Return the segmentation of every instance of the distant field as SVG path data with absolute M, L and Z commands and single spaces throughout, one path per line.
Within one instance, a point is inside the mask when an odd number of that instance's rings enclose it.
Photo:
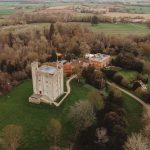
M 41 4 L 43 3 L 37 4 L 25 4 L 17 2 L 8 2 L 10 3 L 6 2 L 0 2 L 0 15 L 9 15 L 15 13 L 17 11 L 22 10 L 26 12 L 36 10 L 36 9 L 44 7 L 46 5 Z
M 9 9 L 5 8 L 7 9 L 0 9 L 0 15 L 7 15 L 15 13 L 17 11 L 14 9 Z
M 122 23 L 116 24 L 104 23 L 100 23 L 100 24 L 93 26 L 89 24 L 86 25 L 91 28 L 93 31 L 98 32 L 103 32 L 107 34 L 114 35 L 118 35 L 118 34 L 126 36 L 124 35 L 131 35 L 129 34 L 136 35 L 145 35 L 149 33 L 150 33 L 150 30 L 146 25 L 142 24 L 135 24 L 131 23 L 123 24 Z
M 125 11 L 131 13 L 141 13 L 144 14 L 142 13 L 146 14 L 150 14 L 150 7 L 140 6 L 128 6 L 124 8 Z

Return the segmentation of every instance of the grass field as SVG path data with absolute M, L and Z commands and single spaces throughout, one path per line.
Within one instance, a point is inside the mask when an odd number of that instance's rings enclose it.
M 69 121 L 67 118 L 68 111 L 70 106 L 74 104 L 77 101 L 81 99 L 85 99 L 89 91 L 94 90 L 96 90 L 94 88 L 88 85 L 79 85 L 74 81 L 72 81 L 71 85 L 72 91 L 70 95 L 60 107 L 58 108 L 47 105 L 39 105 L 29 104 L 28 99 L 28 98 L 32 93 L 32 85 L 31 80 L 27 80 L 15 88 L 9 93 L 2 97 L 0 97 L 0 130 L 4 127 L 9 124 L 15 124 L 20 125 L 23 127 L 24 131 L 24 140 L 22 150 L 47 150 L 49 145 L 47 140 L 46 133 L 46 129 L 48 125 L 49 120 L 52 118 L 56 118 L 60 120 L 62 124 L 63 130 L 62 129 L 61 146 L 65 146 L 68 141 L 69 137 L 74 134 L 73 131 L 73 125 Z M 140 118 L 141 120 L 142 107 L 135 101 L 131 98 L 126 95 L 124 95 L 124 100 L 125 98 L 124 104 L 125 108 L 127 111 L 127 116 L 129 123 L 129 127 L 128 129 L 129 133 L 138 131 L 141 127 Z
M 122 69 L 123 70 L 119 71 L 120 76 L 121 75 L 126 79 L 130 81 L 134 80 L 138 74 L 138 72 L 132 70 L 128 70 Z
M 10 3 L 6 2 L 0 2 L 0 15 L 7 15 L 14 14 L 16 12 L 21 10 L 22 12 L 22 10 L 26 12 L 30 12 L 35 10 L 39 8 L 41 8 L 46 5 L 41 4 L 43 3 L 31 4 L 26 3 L 14 2 L 8 2 Z
M 62 124 L 63 128 L 62 134 L 61 145 L 65 145 L 66 144 L 68 139 L 73 133 L 73 128 L 71 124 L 67 118 L 67 114 L 70 106 L 80 99 L 82 99 L 86 98 L 88 92 L 93 89 L 91 86 L 79 86 L 76 82 L 72 81 L 72 92 L 71 94 L 62 105 L 58 108 L 46 105 L 39 105 L 29 104 L 28 102 L 28 98 L 32 93 L 32 87 L 31 80 L 29 80 L 22 83 L 22 84 L 15 88 L 9 93 L 7 95 L 0 98 L 0 130 L 5 126 L 9 124 L 15 124 L 22 125 L 24 129 L 24 142 L 22 150 L 47 150 L 48 148 L 48 142 L 46 136 L 46 129 L 48 125 L 49 120 L 52 118 L 56 118 L 60 120 Z
M 141 130 L 142 126 L 141 118 L 142 118 L 143 109 L 141 105 L 136 101 L 134 100 L 130 97 L 125 94 L 123 94 L 124 100 L 124 106 L 126 110 L 127 114 L 126 117 L 127 115 L 128 125 L 128 133 L 130 134 L 134 132 L 139 132 L 137 131 Z
M 118 35 L 123 36 L 136 35 L 143 36 L 149 34 L 150 34 L 150 30 L 146 25 L 142 24 L 133 24 L 129 23 L 125 24 L 115 24 L 105 23 L 101 23 L 97 25 L 93 26 L 89 23 L 78 23 L 76 24 L 80 24 L 85 27 L 86 27 L 95 32 L 101 32 L 105 33 L 109 35 Z M 21 32 L 26 30 L 35 29 L 49 28 L 50 24 L 48 23 L 32 23 L 34 24 L 29 24 L 12 26 L 4 27 L 3 30 L 10 31 L 14 31 L 15 28 L 15 31 Z
M 100 24 L 93 26 L 89 24 L 86 26 L 90 27 L 93 31 L 98 32 L 103 32 L 107 34 L 114 35 L 125 35 L 123 36 L 130 35 L 145 35 L 149 33 L 150 33 L 150 30 L 146 25 L 142 24 L 138 24 L 128 23 L 124 24 L 120 23 L 116 24 L 106 23 L 100 23 Z
M 141 14 L 139 13 L 146 14 L 150 14 L 150 7 L 142 6 L 128 6 L 122 9 L 125 10 L 123 11 L 130 13 L 138 13 Z

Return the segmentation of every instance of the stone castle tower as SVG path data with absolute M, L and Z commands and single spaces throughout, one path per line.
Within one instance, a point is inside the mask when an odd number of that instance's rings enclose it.
M 64 94 L 64 79 L 63 70 L 63 66 L 62 64 L 58 64 L 57 67 L 44 65 L 40 67 L 38 67 L 38 62 L 34 62 L 31 64 L 32 74 L 33 91 L 33 95 L 29 98 L 29 102 L 36 103 L 38 104 L 42 102 L 51 104 L 55 101 L 63 94 Z

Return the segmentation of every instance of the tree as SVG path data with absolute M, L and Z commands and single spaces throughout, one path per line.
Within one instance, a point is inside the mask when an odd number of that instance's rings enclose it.
M 77 76 L 78 83 L 79 81 L 80 83 L 80 81 L 82 78 L 82 68 L 80 64 L 79 63 L 75 63 L 74 66 L 74 72 Z
M 80 131 L 85 131 L 86 129 L 94 124 L 96 120 L 95 113 L 94 113 L 92 104 L 88 101 L 86 100 L 82 100 L 80 101 L 75 103 L 74 106 L 71 106 L 70 109 L 68 116 L 70 120 L 72 120 L 75 126 L 75 134 L 73 138 L 73 142 L 75 142 Z M 73 143 L 71 147 L 74 147 L 74 145 Z
M 54 24 L 52 23 L 51 22 L 49 33 L 49 41 L 51 41 L 55 30 L 54 28 Z
M 148 22 L 147 25 L 149 28 L 150 30 L 150 22 Z
M 91 103 L 85 100 L 86 101 L 82 101 L 76 102 L 74 106 L 71 106 L 69 113 L 69 116 L 68 117 L 74 122 L 76 129 L 76 131 L 83 130 L 88 127 L 89 127 L 94 124 L 96 118 L 95 117 L 94 110 L 93 112 L 93 107 Z
M 6 150 L 17 150 L 21 145 L 22 138 L 23 134 L 23 130 L 21 126 L 13 125 L 8 125 L 2 129 L 2 140 L 1 144 L 3 149 Z
M 104 106 L 104 99 L 99 91 L 93 91 L 88 94 L 88 99 L 92 104 L 96 110 L 101 110 Z
M 144 137 L 141 133 L 134 133 L 136 134 L 132 134 L 132 136 L 128 138 L 127 143 L 126 141 L 124 149 L 127 150 L 149 150 L 150 148 L 150 144 L 148 139 Z
M 98 24 L 98 17 L 97 16 L 93 16 L 91 20 L 91 24 L 93 25 Z
M 13 34 L 10 32 L 8 35 L 8 43 L 9 47 L 11 47 L 12 49 L 13 45 Z
M 52 62 L 53 61 L 57 61 L 57 54 L 55 50 L 52 50 L 51 57 Z
M 50 150 L 63 150 L 59 147 L 57 146 L 53 146 L 48 149 Z
M 96 129 L 96 133 L 97 141 L 95 142 L 102 144 L 104 144 L 108 142 L 109 140 L 109 138 L 107 134 L 107 129 L 103 128 L 98 128 Z
M 85 42 L 81 42 L 79 49 L 80 49 L 80 53 L 81 53 L 83 57 L 85 54 L 90 52 L 90 46 Z
M 48 127 L 48 136 L 51 142 L 52 141 L 54 145 L 55 147 L 60 137 L 62 127 L 60 122 L 58 121 L 60 120 L 52 119 L 51 118 L 50 123 Z

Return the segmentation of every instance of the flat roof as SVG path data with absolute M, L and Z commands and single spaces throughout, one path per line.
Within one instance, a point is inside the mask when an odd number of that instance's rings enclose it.
M 39 71 L 46 73 L 55 74 L 55 73 L 57 70 L 57 68 L 52 66 L 48 66 L 44 65 L 45 66 L 41 66 L 39 69 Z
M 107 58 L 111 56 L 105 54 L 97 53 L 98 54 L 93 54 L 93 56 L 89 58 L 91 60 L 102 61 Z

